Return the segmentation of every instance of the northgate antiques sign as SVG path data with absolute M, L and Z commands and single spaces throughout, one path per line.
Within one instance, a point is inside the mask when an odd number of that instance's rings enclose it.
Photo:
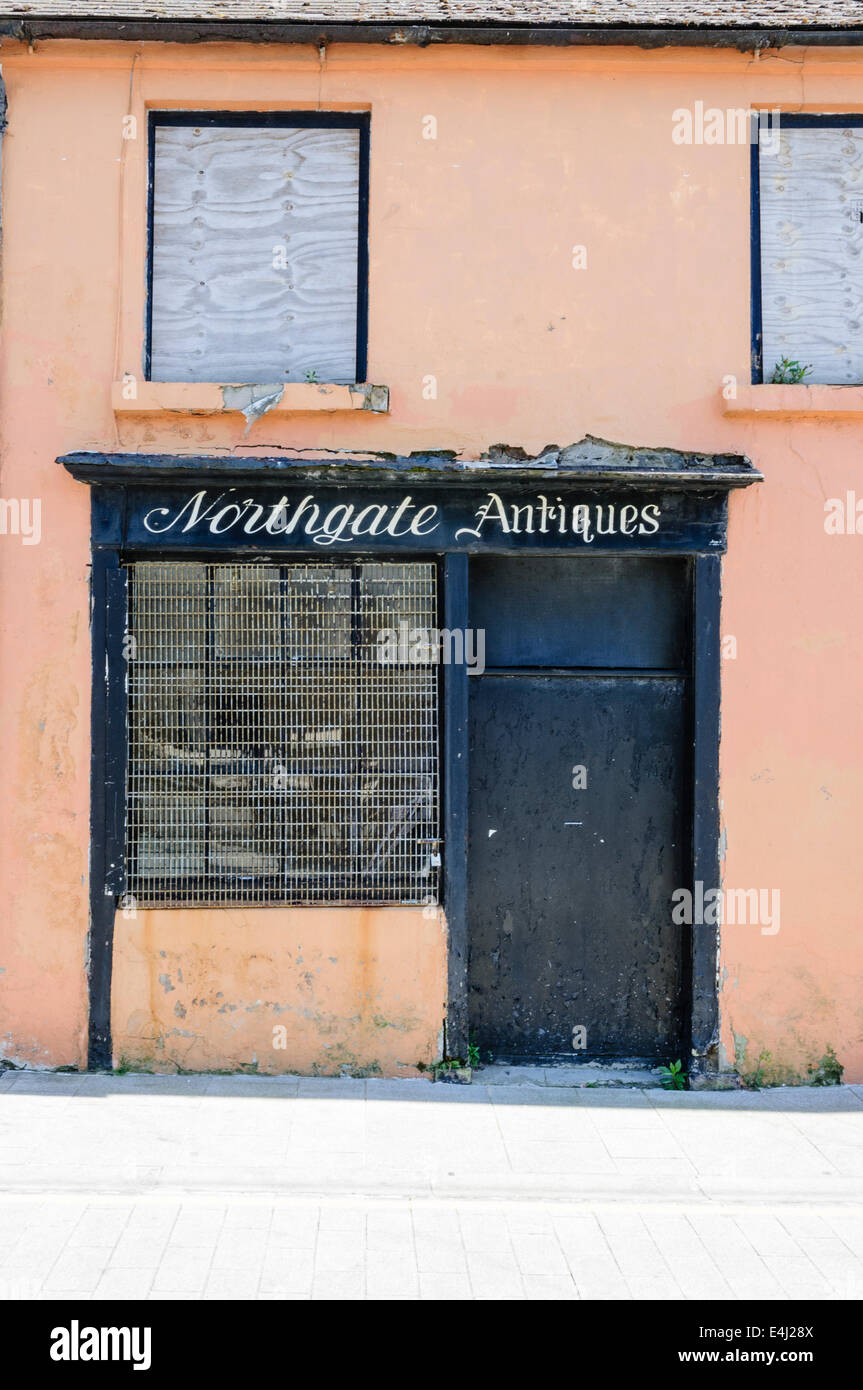
M 274 502 L 232 492 L 215 495 L 203 488 L 179 505 L 154 507 L 143 516 L 143 526 L 150 534 L 160 536 L 178 529 L 183 533 L 203 530 L 214 536 L 243 534 L 310 538 L 316 546 L 364 544 L 368 538 L 400 540 L 441 536 L 458 544 L 509 535 L 522 535 L 579 538 L 588 545 L 601 536 L 655 536 L 660 529 L 661 509 L 657 503 L 591 503 L 538 493 L 531 500 L 508 501 L 494 490 L 483 495 L 466 524 L 458 526 L 440 503 L 421 502 L 408 493 L 396 502 L 335 502 L 307 493 L 296 502 L 283 494 Z M 467 516 L 471 507 L 460 508 Z
M 554 488 L 440 488 L 422 484 L 414 489 L 352 488 L 308 485 L 293 490 L 261 486 L 174 488 L 129 486 L 100 488 L 95 495 L 94 543 L 153 548 L 216 548 L 384 551 L 405 548 L 428 551 L 668 549 L 717 554 L 724 549 L 726 502 L 725 493 L 613 491 L 567 487 L 562 483 Z

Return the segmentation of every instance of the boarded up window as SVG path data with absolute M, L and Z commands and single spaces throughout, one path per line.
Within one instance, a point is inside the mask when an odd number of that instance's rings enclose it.
M 127 805 L 127 889 L 140 906 L 245 903 L 436 902 L 437 891 L 438 781 L 438 668 L 432 661 L 415 661 L 398 634 L 436 627 L 436 567 L 431 563 L 351 563 L 229 564 L 138 562 L 130 566 L 128 714 Z
M 863 126 L 816 123 L 806 125 L 782 124 L 779 131 L 761 129 L 759 147 L 759 187 L 761 255 L 761 307 L 763 381 L 771 381 L 777 364 L 786 358 L 812 368 L 802 380 L 813 383 L 850 384 L 863 382 Z
M 310 124 L 306 117 L 278 118 L 281 123 L 238 124 L 227 117 L 154 115 L 152 133 L 152 258 L 150 378 L 157 381 L 204 381 L 221 383 L 354 382 L 365 370 L 357 355 L 364 329 L 357 321 L 362 227 L 361 148 L 366 129 L 363 117 L 329 116 L 327 124 Z

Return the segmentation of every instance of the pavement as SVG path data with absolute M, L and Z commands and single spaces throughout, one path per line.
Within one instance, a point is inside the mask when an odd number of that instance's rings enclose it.
M 647 1075 L 620 1073 L 588 1083 L 585 1068 L 491 1068 L 476 1072 L 470 1086 L 414 1080 L 232 1076 L 89 1075 L 10 1071 L 0 1074 L 0 1299 L 335 1299 L 863 1299 L 863 1085 L 666 1093 Z

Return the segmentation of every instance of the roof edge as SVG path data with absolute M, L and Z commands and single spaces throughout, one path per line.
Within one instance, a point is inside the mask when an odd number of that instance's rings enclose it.
M 27 42 L 54 39 L 145 41 L 188 43 L 236 41 L 240 42 L 327 45 L 341 43 L 428 47 L 437 44 L 522 47 L 627 46 L 644 48 L 683 47 L 735 48 L 743 51 L 794 46 L 859 46 L 863 41 L 863 26 L 821 25 L 816 26 L 596 25 L 570 23 L 507 24 L 431 22 L 413 23 L 283 21 L 276 19 L 235 20 L 151 18 L 34 18 L 21 16 L 0 18 L 0 36 Z

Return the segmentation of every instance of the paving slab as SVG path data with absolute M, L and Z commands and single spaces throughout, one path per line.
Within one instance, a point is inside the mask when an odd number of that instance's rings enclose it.
M 110 1076 L 9 1072 L 0 1078 L 0 1297 L 307 1299 L 372 1300 L 638 1298 L 863 1297 L 863 1086 L 778 1088 L 757 1092 L 666 1092 L 653 1086 L 574 1084 L 584 1068 L 481 1068 L 471 1086 L 441 1086 L 423 1079 Z

